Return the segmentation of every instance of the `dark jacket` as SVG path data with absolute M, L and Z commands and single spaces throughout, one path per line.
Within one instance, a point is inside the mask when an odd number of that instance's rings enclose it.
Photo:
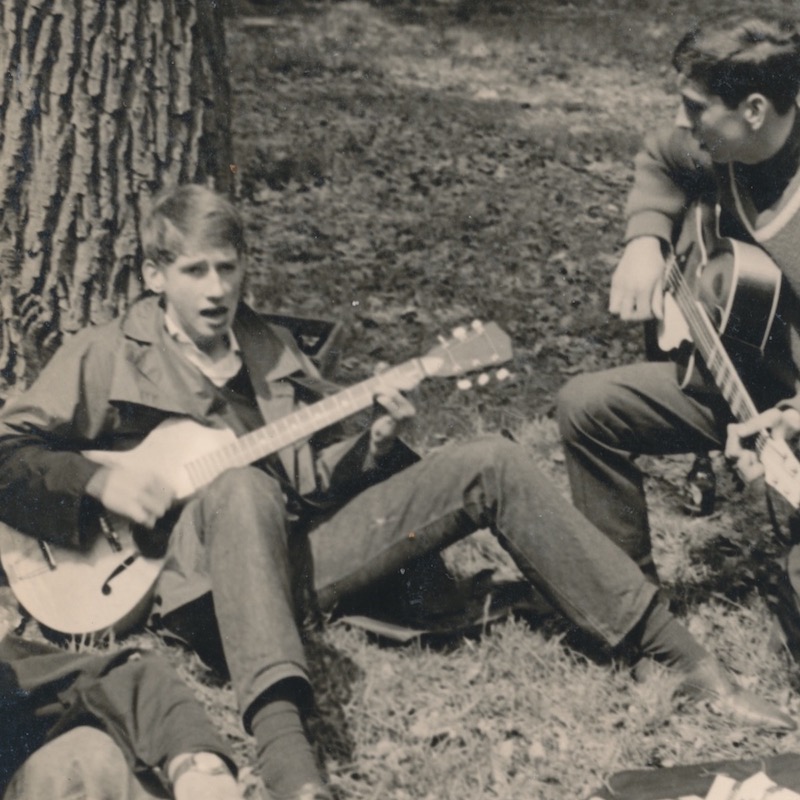
M 217 733 L 189 689 L 158 655 L 128 648 L 108 655 L 70 653 L 43 643 L 27 641 L 9 634 L 0 641 L 0 795 L 15 771 L 25 759 L 50 739 L 79 725 L 89 725 L 107 732 L 119 745 L 132 769 L 139 772 L 165 768 L 171 759 L 181 753 L 205 751 L 218 753 L 235 769 L 230 749 Z

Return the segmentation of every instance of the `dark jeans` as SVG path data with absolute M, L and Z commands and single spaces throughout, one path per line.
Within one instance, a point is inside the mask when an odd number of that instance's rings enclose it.
M 636 364 L 578 376 L 569 381 L 559 393 L 558 414 L 574 504 L 643 568 L 652 564 L 650 533 L 642 475 L 635 463 L 635 455 L 666 455 L 718 449 L 723 446 L 727 424 L 733 420 L 723 398 L 714 391 L 689 393 L 679 387 L 675 365 L 670 362 Z
M 171 538 L 167 564 L 159 586 L 165 613 L 211 589 L 224 652 L 242 713 L 270 686 L 286 677 L 306 678 L 306 664 L 295 614 L 298 587 L 313 586 L 320 608 L 331 611 L 345 597 L 395 573 L 412 559 L 441 549 L 479 528 L 489 527 L 529 580 L 573 622 L 613 646 L 619 643 L 643 616 L 656 591 L 632 561 L 573 508 L 535 466 L 523 448 L 501 437 L 490 436 L 442 449 L 355 498 L 308 534 L 306 559 L 300 542 L 290 542 L 280 485 L 253 467 L 226 472 L 187 506 Z

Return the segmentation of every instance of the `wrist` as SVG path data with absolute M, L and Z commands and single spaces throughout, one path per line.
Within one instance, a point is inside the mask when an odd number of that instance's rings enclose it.
M 108 480 L 109 471 L 108 467 L 99 466 L 89 479 L 84 490 L 85 495 L 100 501 Z
M 200 752 L 184 753 L 177 755 L 170 761 L 167 770 L 167 777 L 170 784 L 173 788 L 183 775 L 189 772 L 195 772 L 207 775 L 232 774 L 227 762 L 216 753 L 205 751 Z

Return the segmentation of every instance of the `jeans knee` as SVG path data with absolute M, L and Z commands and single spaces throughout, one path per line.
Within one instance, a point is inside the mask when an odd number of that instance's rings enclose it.
M 279 539 L 285 538 L 286 518 L 286 503 L 282 488 L 279 482 L 262 471 L 252 467 L 229 469 L 215 479 L 206 489 L 202 495 L 200 511 L 203 536 L 209 541 L 216 531 L 226 537 L 234 528 L 241 541 L 250 534 L 260 537 L 275 536 Z
M 282 508 L 285 504 L 283 491 L 279 482 L 261 470 L 253 467 L 241 467 L 227 470 L 215 479 L 206 489 L 204 495 L 204 505 L 215 507 L 219 502 L 230 508 L 249 508 L 258 503 L 267 503 Z
M 524 474 L 528 468 L 530 459 L 527 449 L 518 443 L 500 435 L 493 434 L 480 437 L 467 446 L 472 450 L 466 455 L 466 459 L 478 473 L 482 476 L 481 481 L 487 488 L 492 487 L 493 494 L 496 483 L 500 480 L 505 480 L 512 476 Z
M 557 395 L 557 419 L 562 439 L 567 442 L 575 441 L 579 436 L 579 432 L 586 429 L 587 424 L 592 417 L 591 405 L 599 393 L 593 374 L 577 375 L 562 386 Z

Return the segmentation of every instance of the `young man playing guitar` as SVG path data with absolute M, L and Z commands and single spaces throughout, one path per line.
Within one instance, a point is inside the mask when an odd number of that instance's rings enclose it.
M 681 103 L 675 124 L 650 136 L 636 160 L 635 180 L 627 204 L 627 244 L 611 281 L 610 311 L 628 321 L 664 317 L 665 285 L 672 287 L 672 245 L 695 225 L 687 210 L 694 201 L 707 204 L 721 234 L 733 249 L 746 242 L 752 254 L 777 264 L 779 295 L 761 307 L 755 294 L 748 303 L 747 287 L 738 287 L 745 310 L 733 323 L 761 328 L 764 343 L 733 355 L 754 407 L 742 414 L 727 390 L 731 372 L 711 381 L 713 370 L 697 369 L 685 386 L 683 373 L 671 362 L 633 364 L 573 378 L 559 393 L 559 418 L 575 504 L 657 581 L 641 473 L 634 462 L 634 456 L 701 452 L 726 447 L 729 456 L 738 459 L 746 478 L 755 474 L 756 455 L 742 447 L 742 438 L 771 429 L 777 439 L 798 429 L 798 352 L 796 347 L 800 305 L 800 120 L 796 101 L 800 84 L 800 35 L 794 27 L 756 19 L 714 21 L 685 35 L 674 52 Z M 714 367 L 716 343 L 706 343 Z M 725 317 L 721 303 L 710 315 Z M 706 245 L 695 237 L 693 253 Z
M 157 582 L 155 611 L 163 624 L 204 653 L 223 650 L 246 729 L 255 734 L 259 770 L 274 797 L 310 800 L 329 798 L 304 731 L 301 712 L 310 690 L 299 622 L 314 606 L 331 613 L 348 596 L 399 572 L 411 560 L 440 549 L 480 528 L 490 527 L 529 580 L 572 621 L 612 646 L 625 645 L 674 667 L 693 691 L 720 699 L 721 706 L 741 720 L 772 729 L 794 729 L 793 721 L 771 704 L 733 685 L 718 664 L 669 613 L 637 566 L 572 507 L 535 467 L 523 448 L 497 435 L 453 445 L 419 460 L 397 437 L 398 426 L 415 412 L 409 401 L 392 384 L 382 384 L 373 397 L 382 411 L 360 434 L 338 441 L 326 431 L 282 448 L 274 457 L 225 470 L 179 504 L 176 491 L 155 466 L 146 469 L 125 463 L 100 465 L 82 451 L 121 450 L 137 444 L 164 421 L 189 419 L 213 429 L 230 429 L 241 435 L 277 420 L 331 390 L 287 332 L 271 324 L 241 301 L 245 256 L 242 221 L 229 202 L 200 186 L 183 186 L 160 197 L 143 227 L 143 278 L 152 295 L 137 301 L 118 322 L 77 334 L 61 348 L 29 391 L 7 403 L 0 415 L 0 518 L 21 532 L 78 547 L 107 533 L 108 518 L 118 514 L 159 538 L 159 520 L 170 518 L 165 564 Z

